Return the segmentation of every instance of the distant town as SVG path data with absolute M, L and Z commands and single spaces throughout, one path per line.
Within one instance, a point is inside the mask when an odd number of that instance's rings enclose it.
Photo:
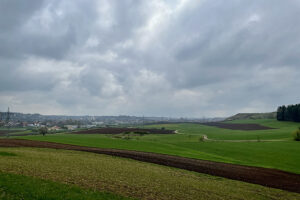
M 160 117 L 126 116 L 127 115 L 113 116 L 75 116 L 53 115 L 29 114 L 20 113 L 16 112 L 10 112 L 9 110 L 5 112 L 0 112 L 0 127 L 28 128 L 29 129 L 34 128 L 47 127 L 49 131 L 70 130 L 74 130 L 80 128 L 106 127 L 108 126 L 137 125 L 149 124 L 166 123 L 176 123 L 205 122 L 211 122 L 220 121 L 225 118 L 182 118 Z

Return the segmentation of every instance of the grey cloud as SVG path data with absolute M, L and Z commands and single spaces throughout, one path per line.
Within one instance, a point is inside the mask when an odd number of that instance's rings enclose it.
M 127 114 L 169 116 L 224 116 L 243 111 L 272 111 L 279 105 L 287 103 L 297 103 L 297 87 L 300 83 L 299 78 L 300 26 L 298 19 L 300 2 L 292 0 L 284 1 L 277 0 L 261 1 L 222 0 L 206 1 L 110 1 L 58 0 L 32 1 L 28 2 L 7 0 L 0 3 L 0 43 L 0 110 L 13 103 L 19 111 L 48 113 L 55 112 L 69 114 Z
M 44 1 L 42 0 L 34 0 L 27 2 L 20 0 L 3 0 L 1 1 L 0 10 L 1 16 L 0 21 L 1 33 L 5 32 L 22 25 L 29 18 L 34 14 L 34 12 L 42 6 Z

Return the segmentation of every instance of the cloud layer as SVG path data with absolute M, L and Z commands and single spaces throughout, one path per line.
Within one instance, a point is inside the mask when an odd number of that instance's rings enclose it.
M 121 114 L 155 116 L 189 117 L 216 116 L 226 116 L 239 112 L 262 112 L 275 110 L 278 105 L 284 104 L 299 103 L 300 67 L 300 22 L 298 18 L 300 11 L 300 0 L 270 0 L 264 1 L 256 0 L 247 2 L 240 0 L 201 0 L 197 1 L 185 0 L 169 1 L 155 0 L 151 1 L 83 0 L 33 0 L 25 2 L 21 0 L 2 0 L 0 6 L 0 110 L 5 110 L 9 105 L 15 111 L 46 114 L 91 115 L 117 115 Z

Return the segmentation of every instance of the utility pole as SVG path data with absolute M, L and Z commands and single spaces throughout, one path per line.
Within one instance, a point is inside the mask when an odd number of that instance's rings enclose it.
M 7 133 L 7 137 L 9 137 L 10 126 L 9 121 L 10 123 L 10 111 L 8 106 L 8 109 L 6 117 Z
M 0 121 L 2 121 L 2 112 L 0 110 Z

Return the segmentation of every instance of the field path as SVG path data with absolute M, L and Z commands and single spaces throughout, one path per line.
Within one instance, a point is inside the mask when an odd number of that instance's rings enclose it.
M 209 161 L 187 158 L 162 154 L 124 150 L 110 149 L 106 149 L 64 144 L 48 142 L 36 141 L 17 139 L 0 139 L 0 147 L 28 147 L 49 148 L 82 151 L 90 152 L 128 158 L 140 161 L 158 164 L 198 172 L 227 178 L 269 187 L 300 193 L 300 175 L 273 169 L 246 166 L 224 163 Z

